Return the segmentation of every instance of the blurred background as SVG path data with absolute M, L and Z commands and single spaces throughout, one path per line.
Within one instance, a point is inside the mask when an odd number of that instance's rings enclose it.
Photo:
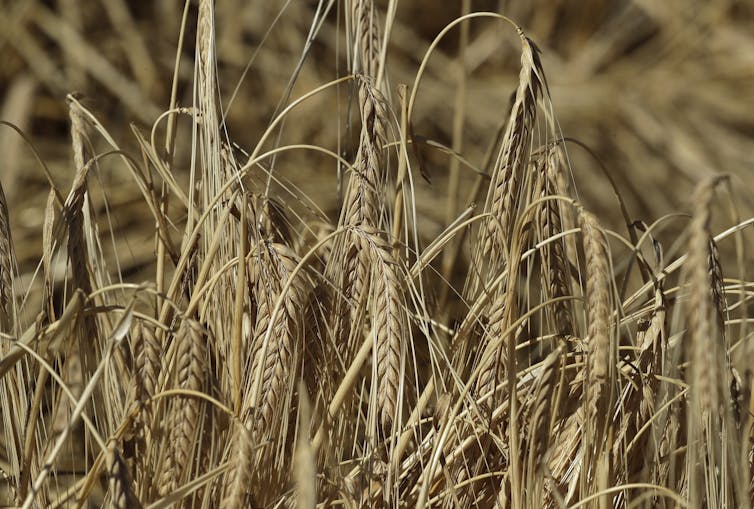
M 605 173 L 617 182 L 632 219 L 651 222 L 673 211 L 690 211 L 689 193 L 705 174 L 730 173 L 741 214 L 751 215 L 754 207 L 754 2 L 750 0 L 584 0 L 434 1 L 400 1 L 388 46 L 387 74 L 392 94 L 400 83 L 411 84 L 432 39 L 451 21 L 469 11 L 496 11 L 513 18 L 539 46 L 560 132 L 588 146 L 591 153 L 573 143 L 568 146 L 578 195 L 609 227 L 621 228 L 617 203 Z M 168 105 L 178 55 L 177 94 L 180 106 L 192 105 L 192 92 L 196 2 L 189 3 L 186 37 L 177 53 L 184 2 L 177 0 L 3 0 L 0 4 L 0 118 L 25 132 L 26 141 L 8 126 L 0 126 L 0 177 L 10 209 L 14 241 L 22 274 L 29 274 L 39 262 L 44 205 L 50 187 L 28 141 L 48 167 L 59 188 L 67 191 L 74 174 L 65 94 L 75 91 L 124 150 L 140 158 L 133 128 L 148 136 L 152 125 Z M 280 106 L 327 81 L 348 74 L 343 2 L 288 0 L 217 0 L 215 9 L 219 83 L 229 136 L 242 148 L 252 148 Z M 459 27 L 447 34 L 429 60 L 412 121 L 415 135 L 458 150 L 471 163 L 478 166 L 506 114 L 518 77 L 520 45 L 512 28 L 497 21 L 474 19 L 467 24 L 467 37 Z M 139 231 L 150 217 L 121 162 L 104 159 L 96 176 L 108 199 L 94 202 L 109 213 L 100 233 L 113 233 L 111 249 L 121 253 L 123 275 L 138 273 L 152 260 L 152 237 Z M 294 112 L 280 133 L 279 142 L 317 144 L 350 156 L 350 89 L 345 86 L 316 96 Z M 337 169 L 333 161 L 306 153 L 281 156 L 279 171 L 331 218 L 337 209 Z M 443 151 L 422 149 L 431 183 L 415 175 L 417 209 L 424 234 L 433 238 L 447 222 L 444 203 L 450 159 Z M 176 171 L 188 168 L 190 132 L 188 120 L 182 121 L 176 153 Z M 687 220 L 669 220 L 669 232 L 680 231 Z M 388 0 L 376 1 L 383 22 Z M 460 122 L 462 137 L 454 143 L 453 128 Z M 727 208 L 715 220 L 731 224 Z M 102 144 L 100 135 L 92 135 L 93 151 Z M 459 122 L 454 116 L 459 104 L 464 112 Z M 474 177 L 462 173 L 462 188 Z M 164 133 L 164 121 L 155 132 Z

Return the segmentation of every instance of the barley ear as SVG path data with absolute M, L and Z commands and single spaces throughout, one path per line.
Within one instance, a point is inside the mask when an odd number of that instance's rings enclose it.
M 2 187 L 0 184 L 0 331 L 8 333 L 12 330 L 14 323 L 13 282 L 14 252 L 11 236 L 9 212 L 5 195 Z M 0 353 L 3 353 L 5 349 L 5 342 L 1 342 Z
M 254 445 L 251 435 L 242 422 L 238 422 L 236 426 L 236 433 L 234 443 L 235 456 L 233 460 L 234 464 L 227 476 L 227 481 L 222 506 L 231 509 L 240 509 L 244 507 L 248 507 L 248 493 L 252 476 Z
M 192 469 L 196 461 L 195 454 L 198 448 L 198 433 L 202 426 L 203 409 L 206 405 L 201 401 L 193 397 L 181 397 L 173 399 L 167 420 L 168 424 L 169 447 L 161 480 L 160 494 L 165 495 L 173 491 L 185 478 Z M 175 338 L 177 344 L 175 360 L 177 388 L 192 391 L 202 391 L 205 385 L 207 369 L 206 354 L 206 331 L 199 323 L 191 319 L 184 319 Z
M 481 274 L 482 282 L 486 284 L 485 279 L 496 275 L 496 268 L 502 262 L 499 248 L 510 238 L 519 204 L 523 174 L 528 165 L 530 156 L 530 148 L 536 116 L 537 101 L 546 87 L 539 54 L 539 50 L 533 42 L 519 31 L 522 45 L 521 64 L 519 83 L 499 154 L 493 170 L 485 207 L 485 211 L 491 213 L 491 218 L 483 224 L 480 234 L 480 242 L 476 252 L 478 264 L 487 268 L 490 272 Z
M 586 272 L 587 348 L 587 369 L 585 381 L 584 396 L 586 404 L 583 452 L 585 456 L 585 463 L 583 472 L 587 474 L 591 471 L 594 479 L 588 480 L 585 474 L 581 481 L 588 483 L 589 487 L 583 487 L 588 491 L 605 491 L 609 486 L 612 473 L 610 463 L 610 448 L 606 443 L 611 423 L 614 392 L 613 388 L 616 362 L 610 322 L 611 314 L 611 275 L 606 238 L 596 217 L 591 213 L 580 207 L 578 211 L 583 240 Z M 609 498 L 604 495 L 599 498 L 599 507 L 607 507 Z
M 688 294 L 687 321 L 690 346 L 690 362 L 688 378 L 691 396 L 691 405 L 687 415 L 690 458 L 688 462 L 689 501 L 692 505 L 719 507 L 729 500 L 745 502 L 748 498 L 748 488 L 736 461 L 739 455 L 740 445 L 736 445 L 732 409 L 728 402 L 730 382 L 729 368 L 730 363 L 724 341 L 724 298 L 722 284 L 722 271 L 710 231 L 711 210 L 715 187 L 724 177 L 716 176 L 707 179 L 698 185 L 693 195 L 694 213 L 689 227 L 688 256 L 685 276 Z
M 356 46 L 359 59 L 353 63 L 360 65 L 352 70 L 356 73 L 360 71 L 367 76 L 376 77 L 379 64 L 380 46 L 380 33 L 376 17 L 376 11 L 373 0 L 350 0 L 352 31 L 354 35 L 353 39 Z

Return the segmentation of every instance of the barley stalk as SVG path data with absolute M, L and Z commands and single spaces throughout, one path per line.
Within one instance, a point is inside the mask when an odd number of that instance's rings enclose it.
M 710 206 L 714 191 L 715 181 L 702 183 L 697 189 L 692 201 L 696 204 L 696 210 L 689 228 L 689 249 L 688 272 L 689 296 L 688 315 L 691 344 L 691 378 L 694 382 L 694 394 L 703 421 L 709 419 L 711 414 L 719 411 L 719 393 L 717 387 L 717 381 L 719 374 L 719 357 L 717 336 L 720 332 L 714 329 L 711 319 L 713 312 L 711 287 L 712 283 L 709 260 L 711 256 L 709 236 Z
M 310 403 L 303 384 L 299 384 L 298 390 L 299 396 L 299 419 L 297 443 L 294 461 L 294 467 L 296 487 L 296 508 L 301 509 L 315 509 L 317 500 L 316 481 L 316 466 L 314 454 L 311 445 L 310 435 L 311 415 Z
M 552 401 L 552 395 L 557 392 L 556 387 L 566 348 L 562 344 L 545 358 L 539 369 L 539 375 L 534 385 L 531 412 L 528 421 L 528 447 L 524 450 L 527 457 L 526 467 L 527 485 L 531 486 L 534 493 L 543 489 L 542 485 L 546 475 L 547 455 L 551 442 L 551 436 L 554 430 L 550 426 L 557 409 L 557 401 Z M 541 500 L 542 492 L 531 497 L 532 501 Z
M 143 449 L 139 457 L 140 472 L 147 468 L 149 452 L 153 448 L 152 424 L 154 419 L 153 406 L 150 400 L 157 392 L 159 382 L 158 377 L 160 368 L 162 348 L 151 326 L 145 325 L 141 322 L 137 322 L 132 333 L 135 366 L 134 375 L 136 389 L 135 400 L 138 407 L 138 414 L 136 420 L 139 436 Z

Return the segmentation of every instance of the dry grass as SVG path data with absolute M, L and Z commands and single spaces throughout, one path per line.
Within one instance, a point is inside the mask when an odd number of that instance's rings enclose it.
M 435 41 L 419 55 L 401 55 L 413 39 L 393 3 L 351 0 L 341 9 L 319 3 L 310 28 L 311 45 L 290 17 L 309 11 L 298 5 L 283 9 L 278 28 L 260 43 L 261 68 L 251 64 L 245 77 L 279 93 L 256 102 L 266 115 L 249 113 L 248 94 L 226 88 L 227 70 L 246 61 L 241 2 L 188 4 L 184 20 L 172 2 L 158 2 L 168 31 L 196 41 L 188 55 L 180 49 L 161 101 L 170 106 L 162 115 L 150 96 L 166 66 L 151 55 L 131 9 L 122 0 L 102 0 L 96 8 L 116 26 L 125 59 L 114 66 L 81 35 L 90 14 L 73 2 L 61 2 L 59 12 L 34 1 L 2 11 L 0 22 L 14 23 L 13 53 L 47 83 L 69 85 L 90 75 L 152 128 L 122 126 L 73 94 L 67 96 L 67 122 L 73 156 L 65 178 L 42 163 L 40 195 L 48 196 L 34 253 L 16 254 L 15 213 L 0 186 L 0 473 L 0 503 L 15 507 L 493 507 L 518 509 L 548 507 L 751 507 L 754 483 L 750 378 L 752 289 L 751 204 L 738 198 L 732 177 L 700 175 L 686 215 L 661 216 L 653 223 L 635 212 L 637 197 L 604 161 L 604 176 L 584 178 L 579 143 L 564 138 L 552 99 L 565 85 L 549 86 L 547 59 L 530 34 L 509 18 L 460 6 L 467 15 L 434 30 Z M 624 110 L 636 123 L 615 140 L 636 150 L 636 139 L 657 135 L 642 105 L 625 103 Z M 581 70 L 590 77 L 620 47 L 630 54 L 622 28 Z M 551 17 L 510 6 L 536 32 L 555 33 L 555 18 L 571 19 L 553 6 Z M 61 78 L 55 62 L 18 20 L 27 21 L 66 50 Z M 493 75 L 495 101 L 471 94 L 472 70 Z M 444 101 L 455 111 L 447 131 L 425 123 Z M 686 141 L 667 146 L 666 164 L 702 161 L 684 153 Z M 336 63 L 336 74 L 325 78 L 308 64 L 325 53 Z M 280 73 L 274 52 L 297 55 L 291 77 Z M 517 58 L 497 60 L 488 51 L 502 40 Z M 588 198 L 601 192 L 599 180 L 618 198 L 618 206 Z M 455 99 L 437 65 L 457 73 Z M 721 142 L 720 153 L 737 154 L 739 138 Z M 659 25 L 666 20 L 663 8 L 644 6 Z M 450 57 L 455 31 L 461 33 L 459 58 Z M 135 230 L 142 247 L 126 257 L 123 246 L 135 245 Z M 662 130 L 669 141 L 689 133 Z M 308 189 L 322 178 L 328 191 Z M 636 166 L 651 159 L 638 150 Z M 708 16 L 729 13 L 719 5 Z

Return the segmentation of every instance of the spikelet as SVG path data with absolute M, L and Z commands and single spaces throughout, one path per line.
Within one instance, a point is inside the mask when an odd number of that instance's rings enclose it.
M 69 233 L 68 240 L 68 255 L 70 260 L 74 285 L 82 290 L 87 294 L 91 293 L 92 289 L 87 263 L 88 253 L 87 245 L 84 233 L 84 213 L 83 209 L 86 200 L 88 167 L 85 163 L 84 156 L 84 140 L 85 124 L 83 115 L 76 101 L 69 100 L 69 114 L 71 122 L 71 131 L 75 170 L 75 175 L 71 191 L 66 200 L 63 210 Z
M 135 365 L 134 376 L 136 389 L 135 400 L 138 409 L 138 413 L 135 422 L 139 439 L 143 448 L 138 458 L 139 466 L 146 467 L 148 460 L 148 456 L 153 444 L 152 430 L 153 414 L 153 408 L 150 400 L 157 392 L 162 349 L 152 327 L 137 320 L 132 333 Z
M 693 393 L 703 420 L 706 420 L 719 411 L 720 395 L 717 385 L 717 379 L 720 373 L 719 331 L 713 325 L 712 317 L 715 312 L 712 307 L 712 300 L 714 289 L 710 272 L 710 245 L 709 236 L 710 206 L 714 191 L 715 180 L 702 183 L 696 190 L 693 201 L 696 205 L 696 211 L 689 227 L 688 268 L 689 302 L 688 309 L 689 331 L 691 343 L 691 378 L 694 384 Z
M 355 227 L 365 228 L 372 232 L 380 226 L 385 176 L 382 163 L 382 151 L 385 143 L 388 121 L 385 100 L 377 89 L 373 88 L 368 78 L 359 80 L 359 97 L 362 125 L 359 145 L 339 221 L 339 226 L 349 229 L 347 233 L 337 240 L 325 272 L 336 283 L 337 293 L 333 297 L 335 312 L 332 326 L 338 347 L 346 365 L 350 362 L 360 343 L 360 330 L 364 327 L 365 309 L 369 288 L 369 268 L 372 262 L 372 256 L 355 234 Z
M 506 376 L 506 371 L 509 367 L 506 348 L 503 341 L 500 341 L 495 356 L 487 361 L 482 370 L 477 381 L 476 396 L 483 401 L 483 407 L 488 413 L 497 405 L 497 391 Z M 497 291 L 495 299 L 491 305 L 491 310 L 488 327 L 483 339 L 484 345 L 501 338 L 506 328 L 506 306 L 508 299 L 505 290 Z
M 557 393 L 557 385 L 566 348 L 563 343 L 545 358 L 538 370 L 538 375 L 532 390 L 533 396 L 528 419 L 528 445 L 523 451 L 526 455 L 525 468 L 525 485 L 530 487 L 530 500 L 535 503 L 541 502 L 547 462 L 547 456 L 554 430 L 550 427 L 557 410 L 553 395 Z
M 12 372 L 0 377 L 0 406 L 4 407 L 0 415 L 1 424 L 3 432 L 0 438 L 6 450 L 5 454 L 9 464 L 11 473 L 17 482 L 23 474 L 18 459 L 21 455 L 22 447 L 22 438 L 17 430 L 21 430 L 25 424 L 24 420 L 28 418 L 25 411 L 18 411 L 8 412 L 6 408 L 12 407 L 15 402 L 22 403 L 17 408 L 27 409 L 27 404 L 23 396 L 26 391 L 26 374 L 17 369 Z M 16 323 L 16 312 L 14 300 L 13 286 L 15 259 L 10 228 L 10 218 L 4 191 L 0 184 L 0 333 L 12 334 Z M 10 343 L 3 338 L 0 342 L 0 359 L 4 359 L 11 349 Z

